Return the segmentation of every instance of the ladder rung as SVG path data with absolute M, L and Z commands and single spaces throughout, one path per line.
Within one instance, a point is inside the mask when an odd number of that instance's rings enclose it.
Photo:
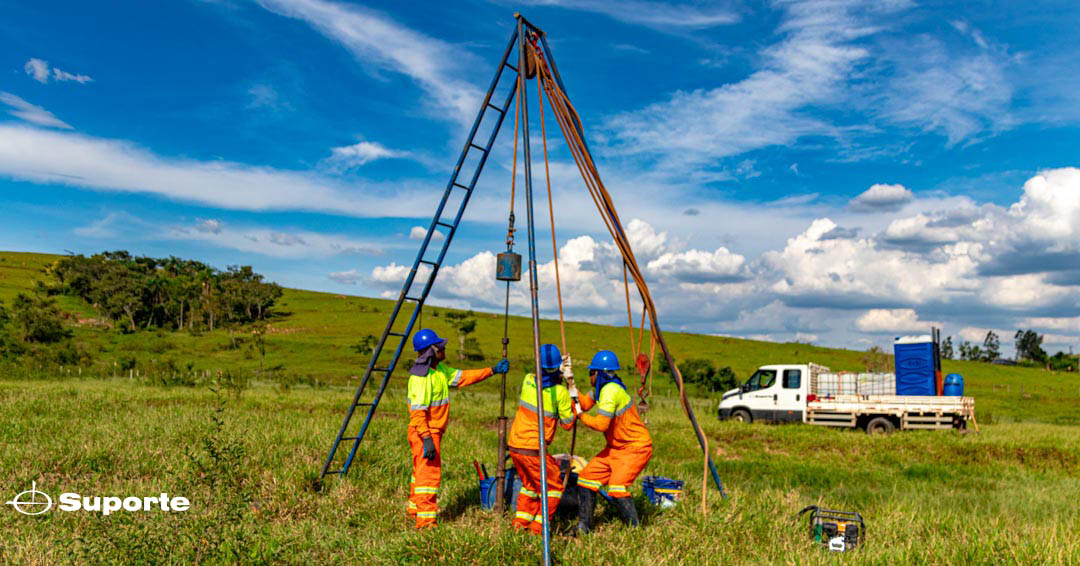
M 372 369 L 373 372 L 384 372 L 389 371 L 389 367 L 377 367 Z M 371 403 L 362 403 L 365 405 L 371 405 Z M 360 405 L 362 404 L 357 404 Z
M 419 263 L 426 264 L 433 266 L 438 266 L 438 263 L 426 260 L 420 260 Z
M 407 336 L 404 333 L 392 332 L 388 332 L 388 336 L 403 337 Z
M 467 190 L 469 190 L 469 187 L 465 186 L 455 182 L 454 184 L 453 182 L 453 186 L 461 188 Z
M 343 437 L 339 440 L 344 441 L 351 440 L 355 440 L 359 437 L 355 437 Z
M 439 226 L 441 226 L 452 229 L 456 227 L 452 224 L 446 223 L 441 221 L 437 221 L 436 224 Z
M 519 71 L 518 70 L 517 67 L 514 66 L 509 63 L 504 63 L 505 66 L 511 69 L 515 72 Z
M 417 297 L 411 297 L 407 296 L 406 295 L 405 300 L 411 300 L 413 301 L 420 302 L 421 299 Z
M 490 103 L 488 103 L 487 106 L 501 113 L 504 113 L 504 111 L 500 108 Z
M 331 470 L 333 471 L 328 471 L 324 474 L 326 475 L 337 474 L 341 475 L 345 472 L 342 470 Z
M 486 153 L 487 151 L 487 149 L 481 146 L 479 146 L 474 143 L 472 143 L 468 144 L 472 147 L 477 148 L 477 149 Z

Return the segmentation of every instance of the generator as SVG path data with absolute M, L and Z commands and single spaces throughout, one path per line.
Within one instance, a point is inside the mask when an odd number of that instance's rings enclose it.
M 865 524 L 860 513 L 825 509 L 812 505 L 801 510 L 796 517 L 800 517 L 809 512 L 809 530 L 812 540 L 834 552 L 845 552 L 854 550 L 865 537 Z

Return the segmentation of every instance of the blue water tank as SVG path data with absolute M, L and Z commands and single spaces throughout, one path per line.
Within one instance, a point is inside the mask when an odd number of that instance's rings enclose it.
M 946 396 L 963 396 L 964 392 L 964 383 L 962 375 L 953 373 L 954 374 L 949 374 L 944 378 L 943 395 Z
M 896 395 L 932 396 L 936 395 L 934 362 L 932 337 L 928 336 L 898 337 L 894 343 L 896 386 Z

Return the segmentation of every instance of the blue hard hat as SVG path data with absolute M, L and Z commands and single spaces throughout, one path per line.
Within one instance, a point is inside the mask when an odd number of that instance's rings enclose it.
M 601 350 L 595 354 L 588 368 L 590 370 L 615 371 L 620 369 L 620 365 L 615 353 L 609 350 Z
M 540 365 L 541 369 L 556 369 L 561 366 L 562 356 L 557 346 L 553 344 L 543 344 L 540 348 Z
M 434 345 L 445 345 L 446 340 L 440 338 L 432 329 L 422 329 L 413 336 L 413 346 L 416 351 L 420 352 Z

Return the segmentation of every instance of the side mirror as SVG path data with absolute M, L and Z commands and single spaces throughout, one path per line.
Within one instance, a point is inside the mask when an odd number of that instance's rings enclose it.
M 745 383 L 740 386 L 740 391 L 743 392 L 748 392 L 750 389 L 749 384 L 745 384 Z

